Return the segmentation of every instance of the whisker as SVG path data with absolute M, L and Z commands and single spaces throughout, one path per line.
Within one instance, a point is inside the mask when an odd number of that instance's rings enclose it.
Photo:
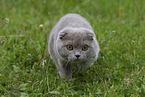
M 80 71 L 80 68 L 78 64 L 77 63 L 78 71 Z
M 67 67 L 69 62 L 71 61 L 69 60 L 68 59 L 65 65 L 65 69 Z

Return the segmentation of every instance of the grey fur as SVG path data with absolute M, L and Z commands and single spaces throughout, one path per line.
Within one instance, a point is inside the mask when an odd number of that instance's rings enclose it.
M 63 16 L 52 30 L 49 37 L 48 50 L 51 58 L 54 62 L 55 63 L 61 77 L 62 78 L 64 78 L 71 79 L 72 77 L 73 70 L 77 68 L 81 68 L 89 66 L 92 63 L 97 60 L 99 51 L 99 46 L 93 29 L 87 20 L 81 16 L 77 14 L 68 14 L 64 16 Z M 69 44 L 70 44 L 73 46 L 73 50 L 68 50 L 65 46 Z M 83 44 L 88 46 L 88 50 L 84 51 L 82 49 Z M 79 56 L 79 58 L 75 57 L 78 56 Z

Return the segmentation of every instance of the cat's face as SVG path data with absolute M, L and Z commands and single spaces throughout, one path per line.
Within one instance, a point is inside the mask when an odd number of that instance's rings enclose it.
M 73 62 L 81 62 L 85 61 L 83 62 L 90 60 L 90 59 L 95 57 L 96 53 L 96 51 L 94 51 L 94 44 L 95 46 L 94 41 L 95 43 L 94 38 L 94 37 L 93 33 L 92 33 L 87 30 L 71 30 L 71 31 L 67 29 L 67 30 L 64 31 L 59 34 L 57 42 L 57 47 L 59 55 L 63 58 Z

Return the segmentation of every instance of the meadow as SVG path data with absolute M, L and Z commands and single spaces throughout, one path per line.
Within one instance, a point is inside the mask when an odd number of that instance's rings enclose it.
M 0 0 L 0 97 L 48 97 L 52 96 L 75 97 L 144 97 L 145 93 L 145 5 L 145 0 Z M 51 30 L 61 17 L 68 13 L 76 13 L 81 15 L 87 19 L 90 23 L 94 29 L 96 36 L 100 46 L 100 51 L 98 60 L 91 66 L 73 74 L 73 78 L 72 81 L 66 81 L 66 79 L 61 79 L 55 66 L 55 65 L 49 57 L 48 50 L 48 37 Z

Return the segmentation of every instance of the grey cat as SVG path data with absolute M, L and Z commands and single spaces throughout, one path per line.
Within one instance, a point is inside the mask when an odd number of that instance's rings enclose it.
M 97 60 L 99 51 L 99 46 L 93 29 L 87 20 L 81 16 L 77 14 L 68 14 L 64 16 L 63 16 L 52 30 L 49 37 L 48 50 L 51 58 L 54 62 L 55 63 L 61 77 L 62 78 L 72 79 L 72 74 L 75 68 L 76 69 L 83 68 L 88 66 L 92 63 Z

